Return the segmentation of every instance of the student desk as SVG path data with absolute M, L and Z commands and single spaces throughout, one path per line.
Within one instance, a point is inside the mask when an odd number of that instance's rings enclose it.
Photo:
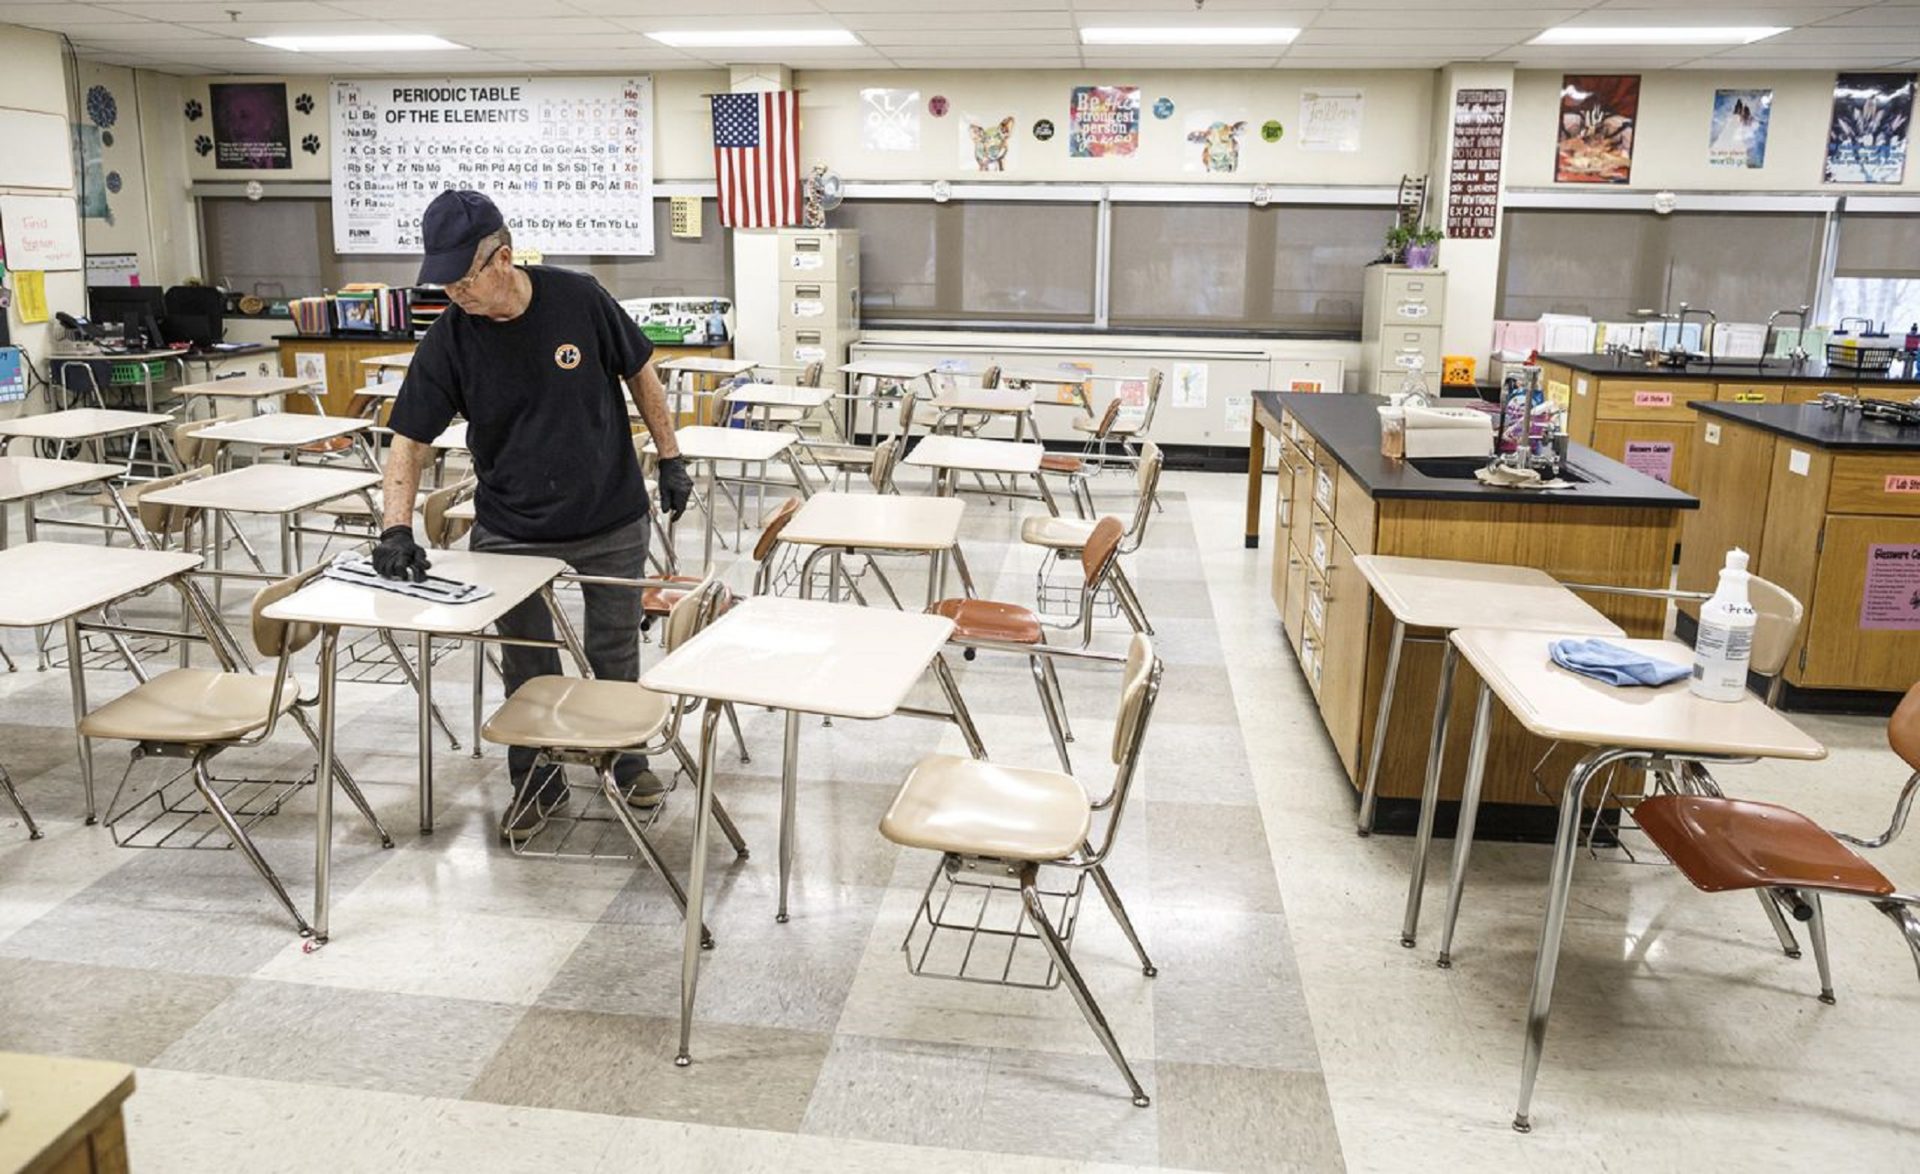
M 96 459 L 105 457 L 104 442 L 111 437 L 151 432 L 155 449 L 168 467 L 179 468 L 178 462 L 165 429 L 175 423 L 172 416 L 158 413 L 86 408 L 80 408 L 0 420 L 0 450 L 11 437 L 71 444 L 83 450 L 90 447 Z M 131 449 L 122 471 L 128 474 L 134 461 Z
M 37 499 L 96 483 L 124 510 L 113 481 L 125 471 L 122 467 L 103 463 L 0 455 L 0 548 L 7 546 L 8 534 L 6 506 L 17 502 L 22 505 L 24 537 L 30 542 L 37 538 L 37 521 L 34 504 Z
M 1030 429 L 1036 440 L 1040 433 L 1032 415 L 1036 397 L 1036 389 L 1030 385 L 1016 388 L 958 388 L 940 393 L 928 401 L 928 406 L 938 410 L 939 414 L 929 429 L 939 433 L 952 416 L 963 420 L 967 415 L 979 415 L 991 418 L 1012 417 L 1015 426 L 1014 437 L 1016 441 L 1024 440 Z
M 1562 790 L 1544 922 L 1532 981 L 1515 1130 L 1530 1130 L 1530 1103 L 1542 1056 L 1587 785 L 1614 764 L 1644 767 L 1659 763 L 1745 761 L 1760 758 L 1819 760 L 1827 750 L 1751 693 L 1732 703 L 1708 701 L 1691 695 L 1686 679 L 1656 688 L 1616 688 L 1553 665 L 1547 649 L 1555 633 L 1485 628 L 1455 631 L 1450 641 L 1481 679 L 1473 737 L 1473 760 L 1484 765 L 1493 696 L 1529 731 L 1541 737 L 1592 748 L 1572 770 Z M 1457 838 L 1442 948 L 1446 960 L 1470 848 L 1470 837 Z M 1688 664 L 1693 654 L 1685 645 L 1658 639 L 1619 640 L 1625 647 L 1670 661 Z M 1462 804 L 1462 828 L 1471 828 L 1471 808 L 1478 802 L 1482 771 L 1470 769 Z
M 570 622 L 553 597 L 551 584 L 567 567 L 558 559 L 437 549 L 432 555 L 433 574 L 490 587 L 494 594 L 467 604 L 445 604 L 319 576 L 262 611 L 270 619 L 319 625 L 320 759 L 316 778 L 332 779 L 335 754 L 338 637 L 342 628 L 414 633 L 417 639 L 419 724 L 418 767 L 420 828 L 424 835 L 433 830 L 431 644 L 433 636 L 567 649 L 584 676 L 591 671 Z M 325 943 L 328 933 L 333 787 L 316 787 L 316 849 L 314 942 Z M 512 640 L 484 634 L 503 614 L 538 593 L 552 612 L 560 639 L 552 642 Z
M 814 563 L 824 554 L 835 559 L 835 576 L 828 581 L 838 586 L 838 561 L 842 555 L 876 553 L 902 555 L 925 554 L 934 558 L 949 550 L 958 555 L 958 531 L 966 503 L 954 497 L 925 498 L 886 494 L 856 494 L 821 491 L 807 500 L 788 522 L 781 536 L 781 542 L 817 548 L 803 562 L 801 585 L 802 597 L 810 596 Z M 970 597 L 973 593 L 971 579 L 963 559 L 957 562 Z M 937 601 L 935 575 L 929 574 L 928 607 Z
M 743 467 L 743 475 L 729 481 L 766 483 L 764 478 L 752 479 L 744 477 L 744 466 L 751 463 L 763 464 L 777 456 L 784 457 L 794 476 L 796 485 L 802 496 L 811 496 L 811 485 L 792 451 L 797 438 L 793 433 L 706 426 L 691 426 L 677 429 L 675 434 L 680 456 L 689 461 L 703 462 L 705 469 L 704 512 L 706 524 L 703 566 L 710 567 L 717 530 L 716 493 L 719 481 L 718 464 L 722 461 L 738 461 Z M 657 453 L 655 443 L 650 438 L 645 451 Z
M 295 524 L 296 515 L 331 500 L 357 493 L 364 494 L 381 483 L 379 473 L 276 464 L 257 464 L 148 492 L 142 500 L 153 504 L 211 511 L 216 515 L 214 527 L 216 568 L 220 566 L 221 546 L 217 540 L 219 525 L 232 525 L 224 516 L 230 513 L 276 515 L 279 520 L 282 574 L 291 574 L 301 566 L 300 530 Z M 300 419 L 309 417 L 272 416 L 259 419 Z M 376 514 L 369 495 L 368 509 Z
M 205 399 L 210 402 L 223 399 L 243 400 L 248 402 L 250 412 L 258 413 L 260 401 L 279 400 L 291 395 L 303 395 L 312 406 L 316 415 L 324 415 L 321 389 L 314 381 L 297 377 L 275 376 L 244 376 L 182 385 L 174 390 L 185 400 L 189 410 L 194 399 Z
M 854 405 L 850 411 L 846 433 L 849 441 L 856 440 L 854 426 L 859 401 L 869 402 L 871 408 L 869 437 L 877 441 L 879 434 L 878 418 L 882 402 L 899 403 L 916 393 L 907 385 L 923 381 L 929 398 L 937 392 L 933 382 L 934 364 L 914 360 L 894 360 L 867 358 L 837 367 L 838 374 L 855 377 L 854 387 L 846 396 Z M 860 391 L 870 380 L 873 390 Z
M 379 465 L 362 435 L 372 422 L 364 417 L 340 417 L 287 413 L 274 413 L 216 424 L 200 429 L 196 434 L 199 438 L 229 445 L 249 446 L 268 451 L 304 448 L 341 437 L 353 437 L 367 467 L 377 472 Z
M 78 632 L 78 617 L 131 594 L 144 591 L 199 567 L 202 561 L 198 554 L 67 543 L 31 542 L 0 550 L 0 627 L 35 628 L 64 624 L 76 740 L 86 802 L 86 823 L 97 822 L 90 741 L 79 733 L 79 724 L 86 712 L 84 658 Z
M 691 397 L 695 424 L 711 422 L 713 415 L 711 411 L 701 412 L 700 397 L 712 395 L 719 383 L 747 374 L 755 369 L 757 364 L 749 360 L 706 356 L 676 356 L 655 362 L 656 371 L 667 381 L 670 402 L 682 396 Z M 697 381 L 701 386 L 690 386 Z
M 1457 652 L 1446 636 L 1457 629 L 1492 626 L 1616 639 L 1625 632 L 1548 574 L 1535 568 L 1396 556 L 1366 555 L 1355 557 L 1355 567 L 1393 620 L 1383 684 L 1357 822 L 1360 835 L 1371 834 L 1381 764 L 1405 642 L 1444 644 L 1416 834 L 1416 846 L 1401 937 L 1402 946 L 1414 946 L 1435 819 L 1457 667 Z M 1474 812 L 1463 808 L 1456 841 L 1471 841 Z M 1407 635 L 1408 627 L 1434 631 L 1439 635 Z M 1319 596 L 1311 596 L 1306 607 L 1326 609 Z M 1485 770 L 1482 759 L 1468 770 Z
M 379 372 L 390 370 L 407 371 L 414 356 L 414 351 L 390 353 L 362 358 L 361 365 Z
M 1039 498 L 1052 516 L 1059 517 L 1059 509 L 1039 468 L 1046 451 L 1040 444 L 955 436 L 942 434 L 923 437 L 904 459 L 904 464 L 934 470 L 936 492 L 939 496 L 952 497 L 956 493 L 958 473 L 988 473 L 1006 476 L 1031 476 Z M 945 561 L 943 557 L 934 578 L 940 594 L 944 597 L 946 572 Z
M 1076 406 L 1091 416 L 1092 409 L 1087 390 L 1090 380 L 1110 377 L 1094 375 L 1090 372 L 1051 370 L 1014 370 L 1001 373 L 1000 383 L 1002 387 L 1052 388 L 1052 396 L 1043 402 L 1065 406 Z M 1071 389 L 1071 397 L 1063 400 L 1059 394 L 1062 389 Z
M 985 753 L 942 654 L 954 625 L 944 617 L 770 596 L 754 596 L 743 601 L 642 675 L 641 684 L 655 692 L 705 700 L 682 962 L 680 1045 L 676 1065 L 689 1065 L 692 1016 L 702 939 L 707 856 L 718 726 L 726 703 L 785 710 L 782 777 L 779 922 L 787 920 L 787 890 L 793 852 L 799 723 L 802 713 L 873 721 L 898 712 L 956 723 L 976 758 Z M 948 712 L 904 708 L 909 693 L 931 665 L 951 708 Z

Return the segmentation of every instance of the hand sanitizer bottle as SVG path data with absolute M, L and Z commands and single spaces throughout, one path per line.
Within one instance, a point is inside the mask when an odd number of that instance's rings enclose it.
M 1729 551 L 1714 594 L 1701 606 L 1690 690 L 1693 694 L 1712 701 L 1737 702 L 1746 695 L 1747 677 L 1757 616 L 1748 599 L 1748 555 L 1737 547 Z

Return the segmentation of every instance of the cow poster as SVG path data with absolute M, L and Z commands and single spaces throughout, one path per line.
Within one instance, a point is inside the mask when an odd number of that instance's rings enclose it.
M 1071 90 L 1069 156 L 1077 158 L 1092 158 L 1133 155 L 1138 147 L 1141 115 L 1140 92 L 1138 86 L 1075 86 Z
M 1626 184 L 1630 182 L 1640 83 L 1639 75 L 1565 75 L 1562 86 L 1555 177 L 1557 183 Z
M 1913 115 L 1915 83 L 1914 74 L 1840 73 L 1836 79 L 1823 177 L 1826 183 L 1899 184 L 1903 180 L 1907 142 Z
M 1205 112 L 1188 115 L 1186 122 L 1186 139 L 1189 144 L 1182 168 L 1188 172 L 1222 175 L 1236 173 L 1240 168 L 1242 145 L 1248 134 L 1248 123 L 1245 119 Z

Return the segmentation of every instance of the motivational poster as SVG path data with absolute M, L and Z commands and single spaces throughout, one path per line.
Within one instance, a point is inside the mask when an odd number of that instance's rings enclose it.
M 1133 155 L 1138 147 L 1141 111 L 1140 92 L 1138 86 L 1075 86 L 1071 92 L 1069 131 L 1069 155 L 1078 158 L 1091 158 Z

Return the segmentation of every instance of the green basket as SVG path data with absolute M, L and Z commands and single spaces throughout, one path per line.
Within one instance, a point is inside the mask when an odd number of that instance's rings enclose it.
M 166 360 L 150 360 L 137 362 L 116 362 L 111 365 L 110 382 L 115 385 L 143 385 L 150 380 L 159 380 L 164 379 L 167 365 Z
M 689 332 L 691 327 L 652 323 L 642 324 L 642 330 L 646 338 L 651 342 L 677 344 L 683 342 Z

